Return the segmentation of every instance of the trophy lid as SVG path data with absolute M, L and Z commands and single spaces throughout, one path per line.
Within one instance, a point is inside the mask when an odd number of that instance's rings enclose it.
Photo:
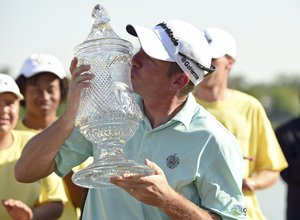
M 119 37 L 114 31 L 109 23 L 110 19 L 110 17 L 108 13 L 104 7 L 102 5 L 98 4 L 94 7 L 94 8 L 92 12 L 92 18 L 94 19 L 94 23 L 92 27 L 91 31 L 88 36 L 86 40 L 86 41 L 91 40 L 105 38 L 119 38 Z
M 115 32 L 112 28 L 109 22 L 110 22 L 110 17 L 107 11 L 102 5 L 98 4 L 94 7 L 94 8 L 92 12 L 92 17 L 94 21 L 92 28 L 85 41 L 74 48 L 75 52 L 75 56 L 76 55 L 92 48 L 96 49 L 94 48 L 101 49 L 100 47 L 106 47 L 111 45 L 112 48 L 116 48 L 120 47 L 121 48 L 126 49 L 125 51 L 131 52 L 133 48 L 132 44 L 130 42 L 120 38 Z

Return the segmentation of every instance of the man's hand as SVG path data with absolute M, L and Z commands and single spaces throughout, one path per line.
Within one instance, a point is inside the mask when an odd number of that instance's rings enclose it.
M 31 220 L 33 217 L 33 213 L 30 207 L 29 207 L 24 203 L 21 201 L 12 199 L 8 199 L 6 200 L 2 200 L 2 203 L 5 208 L 12 219 L 17 220 Z
M 153 162 L 148 161 L 150 160 L 145 160 L 145 164 L 152 168 L 154 171 L 153 175 L 144 176 L 133 174 L 124 174 L 123 176 L 111 177 L 111 182 L 116 185 L 122 188 L 138 200 L 142 202 L 159 208 L 167 214 L 170 218 L 174 220 L 191 219 L 195 220 L 198 219 L 214 219 L 221 220 L 220 216 L 214 213 L 211 213 L 206 210 L 202 209 L 191 202 L 171 188 L 169 185 L 162 169 Z
M 76 116 L 79 105 L 80 99 L 80 94 L 82 89 L 90 86 L 90 81 L 94 78 L 93 74 L 86 72 L 90 69 L 90 65 L 81 65 L 77 66 L 78 64 L 78 60 L 75 56 L 72 61 L 69 68 L 71 74 L 71 78 L 69 84 L 69 88 L 67 102 L 67 107 L 65 113 L 65 115 L 74 120 Z
M 122 188 L 138 200 L 150 205 L 158 207 L 162 206 L 165 200 L 171 195 L 175 192 L 169 185 L 165 176 L 161 168 L 154 163 L 146 159 L 145 164 L 150 167 L 155 171 L 153 175 L 144 176 L 135 174 L 125 173 L 123 176 L 111 177 L 111 182 L 116 185 Z
M 243 156 L 244 161 L 245 160 L 249 160 L 250 162 L 255 161 L 256 158 L 251 156 Z
M 251 192 L 255 190 L 255 181 L 252 179 L 248 178 L 244 178 L 243 181 L 242 187 L 243 191 L 251 191 Z

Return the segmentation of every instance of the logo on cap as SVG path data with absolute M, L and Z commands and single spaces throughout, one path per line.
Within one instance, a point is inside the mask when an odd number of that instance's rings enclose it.
M 175 38 L 171 29 L 167 27 L 166 23 L 163 22 L 159 24 L 156 26 L 160 26 L 164 29 L 166 33 L 169 37 L 172 42 L 173 42 L 174 46 L 178 46 L 178 39 Z
M 186 56 L 182 56 L 182 58 L 180 60 L 183 64 L 190 72 L 196 80 L 200 78 L 199 77 L 198 74 L 197 74 L 192 66 L 191 66 L 189 61 L 188 61 Z

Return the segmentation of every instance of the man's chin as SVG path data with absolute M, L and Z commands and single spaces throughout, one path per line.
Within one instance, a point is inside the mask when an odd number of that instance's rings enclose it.
M 39 110 L 41 113 L 46 114 L 53 111 L 51 108 L 47 107 L 40 107 Z

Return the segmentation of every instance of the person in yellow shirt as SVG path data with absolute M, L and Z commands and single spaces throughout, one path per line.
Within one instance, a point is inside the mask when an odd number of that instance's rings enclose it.
M 66 98 L 68 86 L 68 80 L 63 66 L 57 58 L 51 55 L 45 54 L 31 54 L 24 62 L 21 68 L 20 73 L 16 80 L 17 85 L 20 89 L 21 95 L 22 93 L 25 99 L 21 101 L 21 105 L 25 108 L 24 116 L 18 122 L 16 128 L 27 130 L 31 129 L 34 131 L 40 131 L 52 124 L 57 118 L 57 111 L 60 105 Z
M 36 134 L 29 131 L 19 131 L 13 130 L 17 122 L 19 114 L 19 103 L 23 98 L 13 78 L 8 75 L 0 73 L 0 198 L 1 202 L 0 207 L 0 219 L 2 220 L 37 219 L 56 219 L 62 214 L 63 204 L 67 199 L 61 179 L 57 176 L 52 174 L 38 181 L 29 184 L 25 184 L 17 182 L 14 176 L 14 167 L 16 162 L 19 158 L 24 147 L 28 140 Z
M 39 53 L 40 54 L 31 54 L 24 62 L 19 75 L 16 80 L 17 83 L 24 98 L 21 103 L 25 110 L 24 116 L 18 122 L 16 129 L 21 130 L 30 130 L 37 133 L 52 124 L 57 118 L 57 111 L 60 105 L 66 98 L 68 87 L 68 82 L 64 68 L 60 61 L 55 57 L 51 55 Z M 80 213 L 80 209 L 84 195 L 84 189 L 74 184 L 71 179 L 73 173 L 71 172 L 63 178 L 66 193 L 69 199 L 65 204 L 64 212 L 60 220 L 79 219 Z
M 219 28 L 210 28 L 205 31 L 206 38 L 210 46 L 213 59 L 212 63 L 216 68 L 216 72 L 202 82 L 195 88 L 194 95 L 198 103 L 204 107 L 218 119 L 237 139 L 241 148 L 244 158 L 245 169 L 243 183 L 243 192 L 246 202 L 248 220 L 260 220 L 265 219 L 262 213 L 256 196 L 254 191 L 265 189 L 271 186 L 278 180 L 280 171 L 287 167 L 287 163 L 279 145 L 270 122 L 262 105 L 256 98 L 242 92 L 228 88 L 228 75 L 234 64 L 236 59 L 236 46 L 235 41 L 229 33 Z

